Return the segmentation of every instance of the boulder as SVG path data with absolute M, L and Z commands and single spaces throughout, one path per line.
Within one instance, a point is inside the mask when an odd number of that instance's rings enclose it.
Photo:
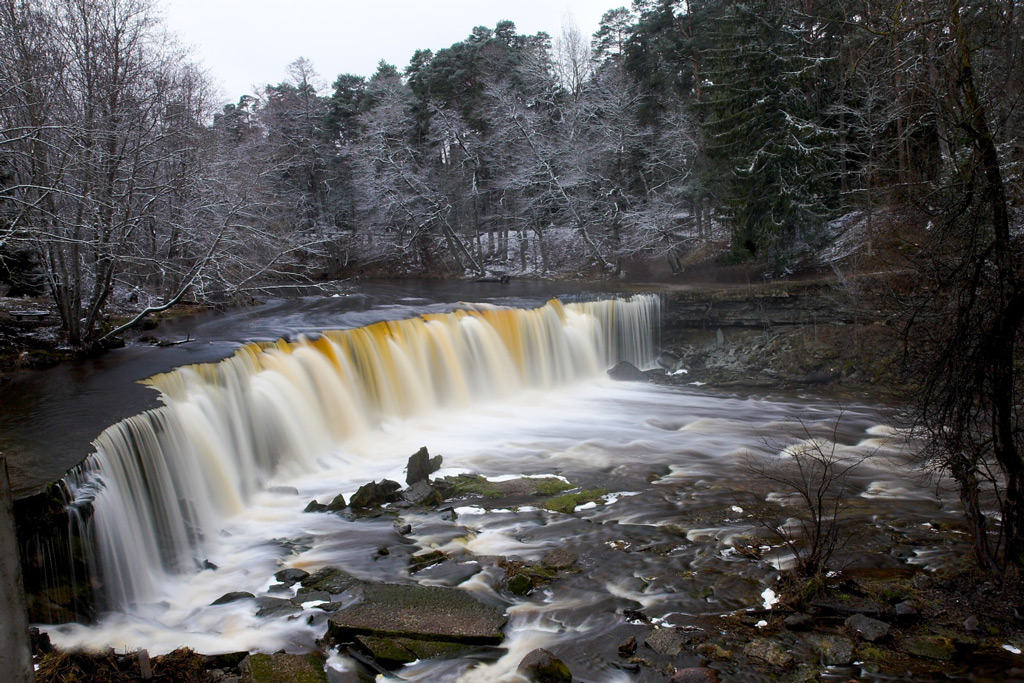
M 443 496 L 436 489 L 432 487 L 427 479 L 423 479 L 413 484 L 407 489 L 401 493 L 402 498 L 414 506 L 433 507 L 439 505 L 444 502 Z
M 317 500 L 313 499 L 307 505 L 303 511 L 307 513 L 314 512 L 323 512 L 327 510 L 327 506 L 318 502 Z
M 715 671 L 706 667 L 691 667 L 677 670 L 669 680 L 669 683 L 718 683 L 719 679 Z
M 905 639 L 900 645 L 900 649 L 909 654 L 919 657 L 943 661 L 951 661 L 955 654 L 955 645 L 950 638 L 938 636 L 919 636 Z
M 274 578 L 278 581 L 284 584 L 290 585 L 304 580 L 310 576 L 309 572 L 298 568 L 285 568 L 275 573 Z
M 642 381 L 646 380 L 646 376 L 642 371 L 629 361 L 621 361 L 606 372 L 611 379 L 618 381 Z
M 289 599 L 262 596 L 256 599 L 257 611 L 255 616 L 266 618 L 284 616 L 289 616 L 303 611 L 301 606 L 295 604 Z
M 278 683 L 282 681 L 301 681 L 305 683 L 327 683 L 328 677 L 326 672 L 324 656 L 320 653 L 297 655 L 279 653 L 275 654 L 251 654 L 242 661 L 240 665 L 245 680 L 254 683 Z
M 563 548 L 556 548 L 545 553 L 541 560 L 542 565 L 550 569 L 559 570 L 565 570 L 570 568 L 576 563 L 577 557 L 573 552 Z
M 854 660 L 854 643 L 847 638 L 832 636 L 813 636 L 808 639 L 812 649 L 819 657 L 821 663 L 826 666 L 849 666 Z
M 547 650 L 540 648 L 527 654 L 521 661 L 516 672 L 528 678 L 532 683 L 572 683 L 573 679 L 571 672 L 566 664 Z
M 235 592 L 230 592 L 223 595 L 210 604 L 213 605 L 221 605 L 245 599 L 253 599 L 256 597 L 253 593 L 241 591 L 233 591 Z
M 342 510 L 346 508 L 347 504 L 343 495 L 339 493 L 326 507 L 327 511 L 333 512 L 337 512 Z
M 397 493 L 401 487 L 398 483 L 390 480 L 384 479 L 379 483 L 372 481 L 360 487 L 348 503 L 352 508 L 363 509 L 369 509 L 379 507 L 387 503 L 398 500 Z
M 301 579 L 302 587 L 298 590 L 298 594 L 324 593 L 331 595 L 341 594 L 361 584 L 360 580 L 340 569 L 332 567 L 325 567 Z
M 618 653 L 620 657 L 630 657 L 634 655 L 637 649 L 637 642 L 635 636 L 630 636 L 629 639 L 618 647 Z
M 687 646 L 689 639 L 684 631 L 673 628 L 662 628 L 654 631 L 651 635 L 647 637 L 644 644 L 648 648 L 658 654 L 670 656 L 676 656 L 682 653 L 683 649 Z
M 429 481 L 429 475 L 439 469 L 443 458 L 439 455 L 431 459 L 426 447 L 421 447 L 418 452 L 409 457 L 407 468 L 407 475 L 406 480 L 407 484 L 411 486 L 421 481 Z
M 886 623 L 861 614 L 855 614 L 846 619 L 845 625 L 856 632 L 861 638 L 869 642 L 876 642 L 888 636 L 890 629 L 890 625 Z
M 814 621 L 811 616 L 803 613 L 795 613 L 786 617 L 783 622 L 787 629 L 793 631 L 806 631 L 812 628 Z
M 397 647 L 381 654 L 380 664 L 393 666 L 406 656 L 401 650 L 408 650 L 413 659 L 452 655 L 459 650 L 475 646 L 500 644 L 504 636 L 502 629 L 508 619 L 502 610 L 479 601 L 466 591 L 436 586 L 385 584 L 363 584 L 360 601 L 336 611 L 329 618 L 328 634 L 339 644 L 349 644 L 373 656 L 378 644 L 389 642 L 399 643 Z M 407 641 L 416 641 L 414 647 Z
M 748 658 L 756 659 L 775 667 L 786 669 L 792 666 L 794 662 L 793 656 L 789 653 L 777 642 L 764 638 L 758 638 L 747 644 L 744 649 L 744 653 Z

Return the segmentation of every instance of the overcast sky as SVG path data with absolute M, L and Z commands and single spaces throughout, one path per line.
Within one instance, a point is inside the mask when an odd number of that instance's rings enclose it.
M 629 4 L 628 0 L 517 0 L 513 2 L 488 0 L 224 0 L 160 0 L 168 26 L 208 70 L 226 102 L 235 102 L 240 95 L 253 92 L 255 86 L 285 80 L 285 67 L 301 56 L 311 60 L 327 87 L 340 72 L 371 76 L 381 58 L 404 70 L 416 48 L 438 50 L 466 38 L 476 25 L 492 28 L 503 18 L 514 22 L 520 35 L 544 31 L 557 38 L 564 23 L 573 22 L 587 38 L 595 32 L 605 10 Z

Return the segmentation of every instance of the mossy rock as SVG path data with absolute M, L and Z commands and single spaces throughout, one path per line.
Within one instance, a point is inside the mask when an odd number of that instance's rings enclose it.
M 942 636 L 917 636 L 905 639 L 901 644 L 900 649 L 909 654 L 919 657 L 942 661 L 951 661 L 955 655 L 957 649 L 952 639 Z
M 608 493 L 608 489 L 588 489 L 573 493 L 568 493 L 551 498 L 545 501 L 542 505 L 546 510 L 568 514 L 574 512 L 576 507 L 591 502 L 598 502 Z
M 321 652 L 301 655 L 280 654 L 254 654 L 243 660 L 241 667 L 244 673 L 244 680 L 248 683 L 327 683 L 328 679 L 325 667 L 325 659 Z
M 478 474 L 461 474 L 456 476 L 450 476 L 435 482 L 435 486 L 441 491 L 446 498 L 462 498 L 474 496 L 494 499 L 507 497 L 540 495 L 551 496 L 573 488 L 572 485 L 556 477 L 545 477 L 535 478 L 525 477 L 497 482 L 490 481 Z

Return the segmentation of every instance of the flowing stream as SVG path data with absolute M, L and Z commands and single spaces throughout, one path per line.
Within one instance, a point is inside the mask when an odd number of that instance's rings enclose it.
M 905 439 L 888 427 L 878 408 L 812 396 L 736 396 L 702 391 L 699 387 L 612 382 L 603 371 L 621 359 L 649 368 L 657 354 L 659 299 L 640 296 L 516 309 L 491 304 L 427 307 L 425 315 L 241 347 L 228 360 L 179 368 L 148 379 L 163 404 L 112 425 L 95 442 L 96 452 L 66 480 L 78 499 L 93 511 L 81 521 L 105 612 L 96 625 L 68 624 L 46 628 L 58 646 L 146 648 L 153 654 L 187 646 L 202 652 L 306 650 L 325 633 L 327 615 L 311 603 L 291 617 L 260 615 L 251 600 L 211 606 L 218 597 L 235 590 L 268 595 L 281 568 L 340 567 L 364 580 L 461 587 L 509 612 L 504 654 L 411 664 L 399 673 L 404 680 L 495 681 L 512 675 L 523 654 L 542 645 L 563 657 L 581 680 L 643 680 L 616 668 L 615 647 L 632 632 L 622 610 L 641 609 L 658 624 L 687 626 L 703 615 L 755 608 L 788 560 L 785 549 L 762 538 L 751 507 L 765 494 L 750 477 L 751 465 L 784 459 L 794 444 L 810 444 L 864 462 L 852 482 L 852 522 L 874 533 L 921 537 L 922 541 L 872 559 L 873 565 L 930 567 L 954 550 L 931 538 L 936 520 L 956 518 L 955 506 L 904 472 Z M 413 533 L 400 537 L 390 516 L 369 519 L 302 511 L 313 498 L 323 503 L 382 477 L 404 482 L 406 460 L 422 445 L 445 458 L 436 478 L 468 471 L 499 479 L 548 474 L 605 493 L 569 514 L 527 505 L 495 510 L 468 504 L 449 512 L 402 512 Z M 526 597 L 510 597 L 495 566 L 478 559 L 495 555 L 535 562 L 551 548 L 566 548 L 578 556 L 578 570 Z M 411 573 L 410 555 L 439 548 L 452 560 Z M 340 672 L 353 664 L 337 655 L 330 662 Z

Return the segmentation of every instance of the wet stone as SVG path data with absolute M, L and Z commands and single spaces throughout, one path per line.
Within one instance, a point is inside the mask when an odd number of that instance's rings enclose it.
M 962 625 L 964 630 L 969 633 L 979 632 L 980 628 L 980 621 L 976 616 L 972 615 L 967 617 L 964 621 Z
M 413 505 L 427 507 L 431 507 L 439 505 L 444 502 L 443 496 L 424 479 L 413 484 L 407 489 L 401 493 L 402 499 Z
M 700 655 L 705 657 L 710 660 L 715 661 L 729 661 L 732 657 L 732 652 L 714 643 L 705 643 L 700 645 L 696 648 L 696 652 Z
M 368 509 L 380 507 L 386 503 L 398 501 L 397 493 L 401 487 L 399 483 L 385 479 L 380 482 L 372 481 L 360 487 L 349 502 L 350 507 L 358 509 Z
M 545 553 L 541 560 L 542 565 L 548 568 L 558 570 L 566 570 L 573 566 L 577 560 L 575 553 L 563 548 L 556 548 Z
M 802 613 L 796 613 L 786 617 L 783 622 L 786 628 L 791 631 L 806 631 L 812 628 L 814 621 L 812 616 Z
M 347 506 L 346 500 L 342 494 L 338 494 L 326 507 L 327 511 L 333 512 L 337 512 L 345 509 Z
M 868 617 L 862 614 L 855 614 L 846 619 L 845 625 L 856 632 L 861 638 L 869 642 L 876 642 L 886 637 L 889 633 L 890 629 L 890 625 L 884 622 Z
M 302 681 L 306 683 L 327 683 L 328 679 L 323 655 L 319 653 L 296 655 L 280 653 L 276 654 L 252 654 L 243 661 L 240 667 L 244 673 L 244 680 L 254 683 L 278 683 L 282 681 Z
M 684 648 L 688 645 L 690 638 L 686 632 L 671 628 L 658 629 L 645 639 L 645 646 L 658 654 L 670 656 L 675 656 L 681 654 Z
M 692 667 L 677 670 L 669 680 L 669 683 L 718 683 L 719 679 L 715 671 L 706 667 Z
M 942 661 L 951 661 L 955 654 L 955 645 L 951 639 L 939 636 L 919 636 L 906 639 L 900 645 L 901 650 L 914 656 Z
M 407 466 L 407 472 L 406 483 L 410 486 L 422 481 L 429 482 L 429 475 L 439 469 L 442 461 L 442 456 L 437 456 L 430 458 L 429 453 L 426 447 L 421 447 L 418 452 L 410 456 Z
M 635 636 L 630 636 L 629 639 L 618 647 L 618 654 L 622 657 L 629 657 L 635 654 L 637 647 L 637 642 Z
M 292 615 L 302 611 L 302 607 L 293 603 L 290 599 L 267 597 L 261 597 L 256 599 L 257 609 L 256 616 L 266 618 Z
M 607 371 L 608 376 L 613 380 L 618 381 L 642 381 L 646 380 L 645 374 L 634 365 L 628 361 L 623 360 Z
M 309 572 L 298 568 L 288 568 L 277 571 L 274 575 L 275 579 L 284 584 L 288 584 L 290 585 L 303 580 L 310 576 Z
M 234 592 L 230 592 L 223 595 L 211 603 L 211 605 L 221 605 L 247 599 L 253 599 L 256 597 L 253 593 L 241 591 L 236 591 Z
M 918 617 L 919 613 L 915 606 L 910 601 L 904 601 L 894 605 L 894 611 L 896 616 L 900 621 L 907 622 L 912 621 Z
M 848 638 L 832 636 L 813 636 L 808 639 L 812 650 L 818 655 L 821 663 L 827 666 L 849 666 L 854 660 L 854 654 L 855 648 L 853 642 Z
M 525 656 L 518 665 L 517 673 L 523 675 L 533 683 L 572 683 L 573 679 L 571 672 L 566 664 L 545 649 L 536 649 Z
M 318 502 L 316 499 L 310 501 L 304 509 L 304 512 L 308 513 L 321 512 L 327 511 L 327 506 Z
M 756 659 L 775 667 L 785 669 L 791 667 L 794 662 L 794 658 L 777 642 L 764 638 L 759 638 L 745 645 L 744 653 L 748 658 Z
M 300 594 L 306 593 L 325 592 L 333 595 L 342 593 L 353 588 L 361 583 L 358 579 L 340 569 L 332 567 L 325 567 L 301 580 L 302 588 L 298 589 Z

